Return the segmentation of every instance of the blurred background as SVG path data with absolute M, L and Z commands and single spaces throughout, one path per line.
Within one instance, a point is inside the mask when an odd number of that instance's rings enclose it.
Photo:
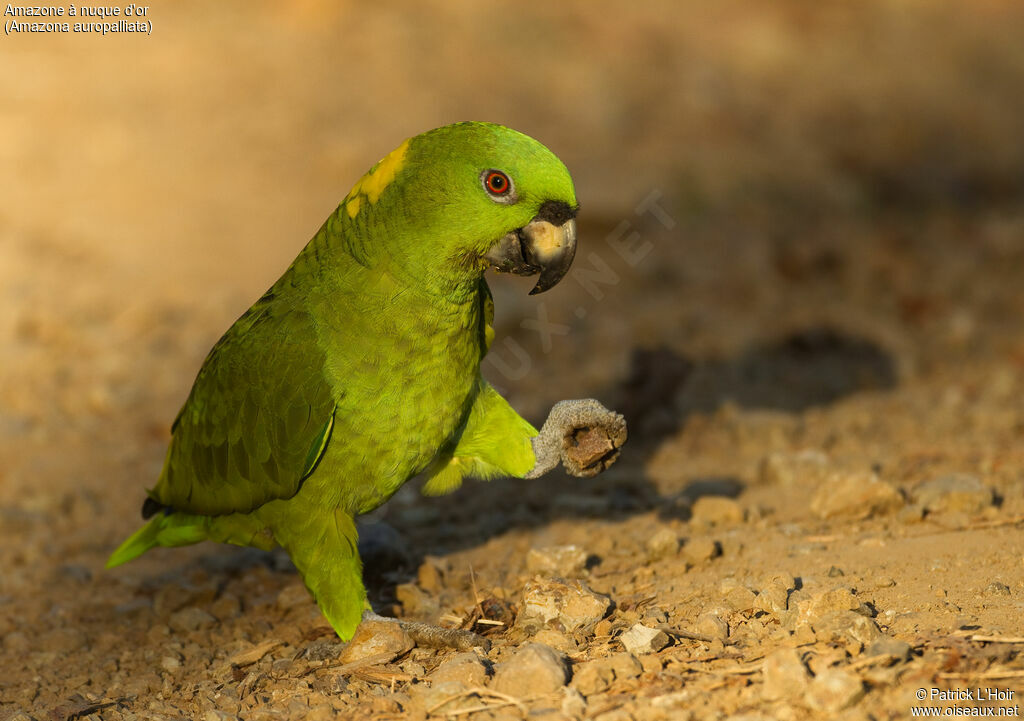
M 634 444 L 628 472 L 664 495 L 697 473 L 747 474 L 735 455 L 664 450 L 688 417 L 739 407 L 795 413 L 859 392 L 884 392 L 908 383 L 937 383 L 936 398 L 984 395 L 991 380 L 1007 398 L 1022 391 L 1024 335 L 1024 4 L 1013 0 L 960 3 L 890 0 L 837 3 L 655 0 L 625 4 L 576 0 L 505 5 L 464 2 L 178 2 L 151 5 L 152 35 L 19 34 L 0 40 L 0 521 L 9 541 L 1 551 L 3 624 L 34 623 L 41 613 L 79 618 L 106 602 L 84 597 L 39 605 L 28 596 L 52 585 L 56 567 L 96 569 L 109 549 L 135 526 L 142 491 L 158 474 L 172 421 L 209 346 L 280 273 L 363 172 L 408 136 L 461 119 L 497 121 L 536 137 L 562 158 L 574 176 L 582 207 L 577 267 L 559 287 L 538 298 L 528 297 L 529 280 L 495 278 L 499 339 L 486 373 L 532 421 L 559 398 L 594 395 L 627 410 Z M 469 491 L 465 504 L 486 503 L 485 491 Z M 915 421 L 929 423 L 926 402 Z

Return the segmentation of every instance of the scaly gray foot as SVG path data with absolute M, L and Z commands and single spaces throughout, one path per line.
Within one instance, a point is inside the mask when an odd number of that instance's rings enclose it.
M 618 458 L 621 446 L 627 441 L 627 428 L 623 416 L 606 408 L 594 399 L 560 401 L 554 405 L 539 433 L 532 441 L 536 460 L 535 466 L 525 478 L 537 478 L 561 463 L 569 474 L 579 477 L 591 477 L 606 469 Z
M 467 651 L 480 646 L 486 653 L 491 647 L 491 641 L 469 630 L 446 628 L 425 623 L 384 617 L 370 611 L 364 611 L 363 616 L 363 621 L 370 620 L 397 623 L 419 647 L 449 648 L 461 651 Z

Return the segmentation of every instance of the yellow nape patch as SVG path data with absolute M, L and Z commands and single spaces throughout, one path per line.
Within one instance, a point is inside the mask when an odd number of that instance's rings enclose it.
M 346 209 L 350 218 L 354 218 L 358 213 L 361 207 L 361 198 L 365 197 L 369 204 L 376 203 L 380 196 L 387 186 L 391 184 L 398 173 L 403 167 L 410 140 L 406 140 L 397 148 L 382 159 L 365 175 L 359 180 L 346 197 Z
M 361 196 L 357 195 L 348 199 L 345 204 L 347 213 L 350 218 L 355 218 L 359 211 L 361 203 Z

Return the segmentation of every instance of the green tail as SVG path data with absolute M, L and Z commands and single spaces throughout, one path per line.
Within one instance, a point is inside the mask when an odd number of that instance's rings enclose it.
M 208 540 L 270 550 L 276 545 L 273 537 L 262 523 L 250 514 L 233 514 L 221 516 L 205 516 L 176 512 L 158 514 L 121 544 L 111 555 L 106 564 L 106 568 L 112 568 L 132 560 L 155 547 L 175 547 L 189 545 Z
M 329 622 L 343 640 L 351 639 L 368 605 L 362 580 L 361 565 L 357 548 L 357 533 L 352 516 L 342 510 L 324 511 L 292 499 L 287 501 L 272 501 L 248 514 L 205 516 L 176 511 L 158 514 L 126 540 L 108 559 L 106 566 L 110 568 L 123 564 L 158 546 L 169 547 L 188 545 L 208 540 L 269 550 L 279 542 L 288 552 L 308 588 Z M 277 539 L 270 529 L 272 524 L 276 530 Z

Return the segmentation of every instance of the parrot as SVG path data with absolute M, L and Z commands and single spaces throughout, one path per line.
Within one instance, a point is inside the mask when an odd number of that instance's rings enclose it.
M 562 463 L 571 474 L 589 477 L 613 464 L 626 437 L 625 419 L 592 399 L 556 403 L 540 431 L 522 418 L 481 374 L 481 364 L 493 340 L 493 300 L 484 276 L 486 269 L 538 277 L 531 295 L 550 289 L 566 275 L 575 254 L 577 202 L 573 182 L 565 165 L 545 145 L 522 133 L 491 122 L 459 122 L 409 138 L 373 166 L 353 187 L 279 279 L 226 331 L 209 352 L 175 421 L 162 470 L 141 508 L 145 524 L 114 551 L 105 565 L 114 568 L 155 547 L 178 547 L 207 540 L 261 549 L 284 548 L 319 608 L 341 640 L 350 640 L 364 617 L 374 617 L 363 582 L 355 518 L 384 504 L 407 480 L 422 478 L 424 495 L 454 492 L 465 478 L 534 478 Z M 581 445 L 596 449 L 581 462 Z

